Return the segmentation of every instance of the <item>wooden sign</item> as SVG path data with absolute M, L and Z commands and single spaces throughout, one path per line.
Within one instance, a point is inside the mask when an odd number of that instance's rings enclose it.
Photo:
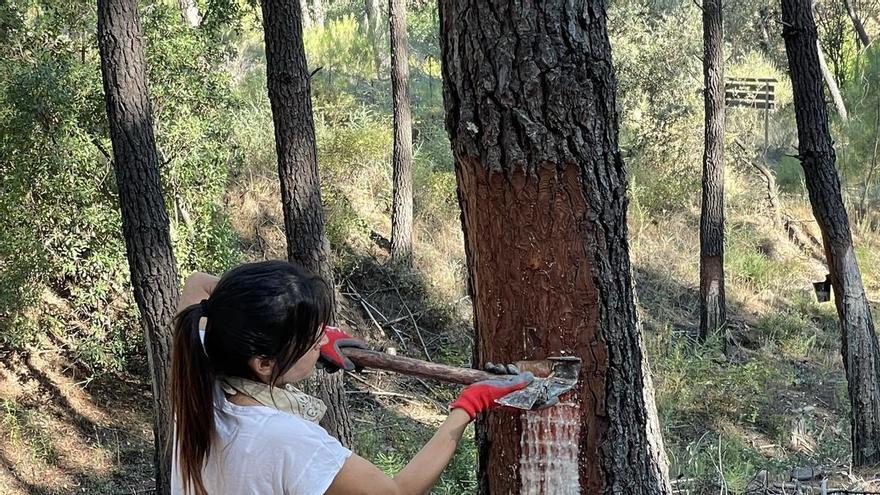
M 775 86 L 778 81 L 772 78 L 728 78 L 725 82 L 725 102 L 727 107 L 742 107 L 760 109 L 774 109 L 776 105 L 775 100 Z

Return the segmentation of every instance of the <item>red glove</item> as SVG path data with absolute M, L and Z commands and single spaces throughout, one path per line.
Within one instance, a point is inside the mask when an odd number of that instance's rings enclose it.
M 346 347 L 367 348 L 366 344 L 361 340 L 351 336 L 338 328 L 325 325 L 324 332 L 328 340 L 328 342 L 320 347 L 320 361 L 324 368 L 329 373 L 333 373 L 341 369 L 348 371 L 355 371 L 355 365 L 339 350 Z
M 510 393 L 524 388 L 534 380 L 534 376 L 529 372 L 507 377 L 477 382 L 465 388 L 454 402 L 450 405 L 450 409 L 460 408 L 469 414 L 470 418 L 474 419 L 477 414 L 497 406 L 496 400 L 501 398 Z

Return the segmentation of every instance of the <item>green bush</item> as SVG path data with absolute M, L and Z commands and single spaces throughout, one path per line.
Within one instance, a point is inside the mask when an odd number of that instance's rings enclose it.
M 783 156 L 776 169 L 776 181 L 780 192 L 792 194 L 803 194 L 805 190 L 804 175 L 800 160 L 795 157 L 787 156 Z
M 785 275 L 800 269 L 797 261 L 789 259 L 773 259 L 762 245 L 765 240 L 759 233 L 755 225 L 748 223 L 738 223 L 728 222 L 725 252 L 725 271 L 734 283 L 748 284 L 756 291 L 771 289 L 781 290 L 786 283 Z
M 313 70 L 322 69 L 312 77 L 312 86 L 313 96 L 319 100 L 330 100 L 341 94 L 360 94 L 370 91 L 370 81 L 377 76 L 373 62 L 373 46 L 353 14 L 348 15 L 328 21 L 323 29 L 317 28 L 304 31 L 304 41 L 309 67 Z
M 65 343 L 76 358 L 96 372 L 119 369 L 129 357 L 143 353 L 137 311 L 132 302 L 104 104 L 99 61 L 94 37 L 95 11 L 91 3 L 73 2 L 41 10 L 11 4 L 0 7 L 2 21 L 14 20 L 21 28 L 8 31 L 8 51 L 0 60 L 0 150 L 0 273 L 4 274 L 0 292 L 0 345 L 22 347 L 50 333 Z M 220 207 L 229 167 L 237 163 L 237 155 L 229 144 L 223 115 L 235 106 L 229 92 L 229 81 L 220 68 L 223 60 L 208 32 L 185 29 L 174 6 L 157 5 L 143 13 L 147 42 L 148 70 L 165 199 L 172 222 L 172 239 L 182 275 L 196 268 L 221 271 L 239 258 L 236 241 Z
M 699 205 L 700 166 L 703 149 L 702 138 L 702 70 L 698 56 L 701 52 L 699 11 L 691 6 L 685 5 L 677 9 L 661 10 L 656 15 L 641 17 L 642 21 L 634 24 L 623 20 L 639 11 L 652 8 L 635 2 L 613 3 L 609 26 L 619 84 L 618 98 L 621 111 L 620 145 L 629 169 L 632 197 L 651 216 Z

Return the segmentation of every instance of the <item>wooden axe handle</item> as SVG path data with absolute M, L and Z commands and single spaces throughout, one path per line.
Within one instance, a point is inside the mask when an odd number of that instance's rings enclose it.
M 479 381 L 499 378 L 499 375 L 473 369 L 457 367 L 429 362 L 402 356 L 392 355 L 383 352 L 354 348 L 345 348 L 341 351 L 357 366 L 386 370 L 413 376 L 417 376 L 439 380 L 446 382 L 468 385 Z

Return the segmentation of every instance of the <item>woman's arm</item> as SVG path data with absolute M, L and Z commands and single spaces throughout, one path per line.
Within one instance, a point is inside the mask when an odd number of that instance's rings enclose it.
M 465 388 L 451 405 L 452 409 L 447 419 L 431 439 L 406 466 L 393 479 L 389 478 L 376 467 L 361 457 L 353 455 L 346 461 L 326 493 L 330 495 L 387 495 L 414 495 L 428 492 L 451 459 L 467 425 L 478 414 L 496 406 L 496 400 L 514 391 L 524 388 L 534 379 L 531 373 L 524 373 L 518 375 L 478 382 Z
M 206 273 L 194 272 L 185 280 L 178 307 L 178 312 L 191 305 L 198 303 L 202 300 L 208 298 L 211 294 L 219 279 L 218 277 Z
M 382 494 L 395 495 L 422 494 L 429 491 L 451 459 L 467 425 L 471 422 L 469 415 L 461 409 L 453 409 L 443 424 L 429 441 L 407 465 L 392 479 L 368 461 L 356 455 L 352 455 L 345 463 L 326 493 L 330 495 L 355 495 Z

